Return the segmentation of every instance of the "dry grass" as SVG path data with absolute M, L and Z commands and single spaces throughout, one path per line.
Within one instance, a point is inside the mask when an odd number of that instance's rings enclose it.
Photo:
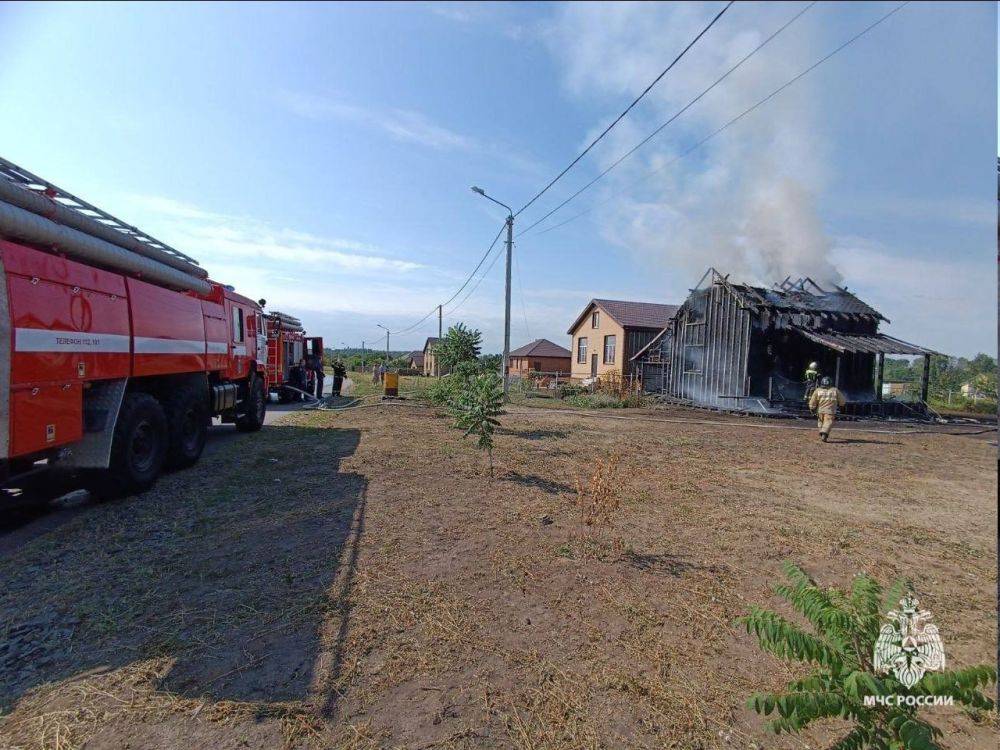
M 1 561 L 0 621 L 16 626 L 50 611 L 75 627 L 67 637 L 59 627 L 27 636 L 56 657 L 31 672 L 16 662 L 13 681 L 0 688 L 4 708 L 0 746 L 25 748 L 134 747 L 550 748 L 661 747 L 688 748 L 821 748 L 837 729 L 833 724 L 799 738 L 769 737 L 744 704 L 751 691 L 777 687 L 792 676 L 784 664 L 764 655 L 732 624 L 751 604 L 776 606 L 768 587 L 784 558 L 796 560 L 823 582 L 842 584 L 860 569 L 884 579 L 909 574 L 940 625 L 951 663 L 959 666 L 990 660 L 995 648 L 995 455 L 988 443 L 941 436 L 878 437 L 876 443 L 818 445 L 811 432 L 766 432 L 700 425 L 642 425 L 616 420 L 600 421 L 560 411 L 508 415 L 497 438 L 498 479 L 484 483 L 476 450 L 432 410 L 380 407 L 341 413 L 295 413 L 280 427 L 224 445 L 195 469 L 168 477 L 144 499 L 91 508 Z M 992 735 L 988 726 L 944 711 L 931 717 L 949 732 L 948 748 L 981 748 Z

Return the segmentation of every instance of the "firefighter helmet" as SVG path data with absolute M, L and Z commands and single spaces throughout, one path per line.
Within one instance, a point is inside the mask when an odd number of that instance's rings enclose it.
M 832 385 L 832 381 L 829 376 L 825 376 L 821 378 L 820 383 L 823 387 L 828 387 Z
M 808 369 L 813 370 L 818 370 L 819 366 L 818 362 L 813 361 L 809 363 L 808 368 Z

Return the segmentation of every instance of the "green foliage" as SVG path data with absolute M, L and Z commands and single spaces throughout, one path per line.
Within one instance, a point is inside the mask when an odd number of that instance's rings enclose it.
M 481 366 L 484 371 L 502 372 L 502 354 L 484 354 L 479 357 L 479 361 Z
M 433 404 L 441 406 L 453 407 L 462 393 L 469 387 L 469 383 L 486 371 L 478 360 L 461 362 L 449 373 L 437 379 L 428 387 L 424 391 L 422 395 Z
M 498 417 L 504 414 L 504 396 L 501 377 L 496 372 L 487 372 L 474 375 L 465 380 L 456 399 L 452 403 L 456 427 L 465 430 L 465 436 L 473 435 L 477 437 L 477 446 L 487 452 L 489 458 L 490 476 L 493 477 L 493 434 L 500 423 Z
M 852 721 L 855 726 L 832 746 L 836 750 L 939 750 L 940 730 L 918 717 L 918 706 L 864 705 L 864 696 L 877 695 L 951 696 L 956 703 L 975 709 L 990 710 L 994 705 L 980 690 L 996 680 L 996 670 L 990 665 L 927 674 L 909 690 L 891 674 L 875 674 L 871 659 L 885 612 L 894 607 L 906 587 L 900 580 L 885 596 L 878 582 L 864 574 L 855 577 L 850 592 L 820 588 L 799 568 L 789 562 L 784 566 L 788 582 L 774 588 L 811 625 L 811 631 L 787 620 L 774 612 L 754 607 L 740 621 L 757 639 L 762 648 L 785 660 L 805 662 L 813 667 L 808 677 L 790 682 L 783 693 L 754 693 L 748 704 L 761 715 L 774 716 L 767 724 L 774 733 L 799 731 L 816 720 L 838 717 Z
M 585 390 L 582 386 L 569 382 L 567 382 L 560 385 L 559 390 L 559 398 L 567 398 L 573 396 L 579 395 L 585 392 Z
M 435 346 L 435 353 L 442 367 L 448 370 L 454 370 L 459 364 L 469 362 L 478 362 L 481 349 L 482 334 L 479 330 L 467 328 L 462 322 L 450 327 L 445 335 Z
M 592 393 L 578 392 L 564 398 L 567 403 L 579 408 L 637 408 L 645 405 L 644 399 L 639 394 L 631 394 L 621 397 L 612 394 L 601 392 Z

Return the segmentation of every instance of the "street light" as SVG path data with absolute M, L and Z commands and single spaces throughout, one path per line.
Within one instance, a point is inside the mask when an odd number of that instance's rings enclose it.
M 509 400 L 509 371 L 511 284 L 512 245 L 514 216 L 511 208 L 505 204 L 488 195 L 483 189 L 477 186 L 472 186 L 470 190 L 508 210 L 506 225 L 507 234 L 506 243 L 505 302 L 505 323 L 503 361 L 502 365 L 503 371 L 503 388 L 505 400 Z

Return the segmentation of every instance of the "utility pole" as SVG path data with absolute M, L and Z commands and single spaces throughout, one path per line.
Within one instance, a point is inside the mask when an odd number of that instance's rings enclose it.
M 388 368 L 389 360 L 389 338 L 390 332 L 388 328 L 380 324 L 375 324 L 380 328 L 386 331 L 386 349 L 385 362 L 386 368 Z
M 503 370 L 503 388 L 505 400 L 509 400 L 509 368 L 510 346 L 511 282 L 513 227 L 514 220 L 513 215 L 509 214 L 506 223 L 507 232 L 506 245 L 505 297 L 505 316 L 504 347 L 502 364 Z
M 514 216 L 513 211 L 510 207 L 486 194 L 484 190 L 477 186 L 472 186 L 472 191 L 508 210 L 506 225 L 507 234 L 506 241 L 505 323 L 504 338 L 504 348 L 502 362 L 503 370 L 502 374 L 503 382 L 504 400 L 509 402 L 509 370 L 511 282 L 512 249 Z
M 440 303 L 438 307 L 439 317 L 439 333 L 438 340 L 439 344 L 443 336 L 442 313 L 442 306 Z M 438 359 L 435 354 L 434 364 L 435 362 L 435 375 L 440 377 L 440 367 Z
M 366 351 L 365 347 L 366 343 L 363 339 L 362 344 L 361 366 L 362 372 L 364 372 L 365 364 Z

